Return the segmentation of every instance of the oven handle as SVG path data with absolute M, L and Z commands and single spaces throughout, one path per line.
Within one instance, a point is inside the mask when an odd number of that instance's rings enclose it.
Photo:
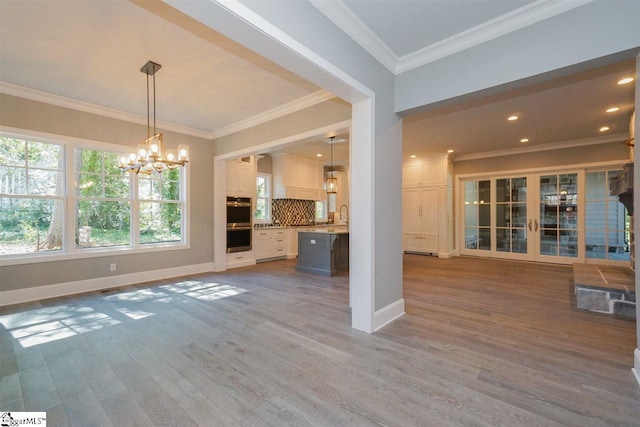
M 233 231 L 251 230 L 254 228 L 250 226 L 227 226 L 227 230 L 229 231 Z

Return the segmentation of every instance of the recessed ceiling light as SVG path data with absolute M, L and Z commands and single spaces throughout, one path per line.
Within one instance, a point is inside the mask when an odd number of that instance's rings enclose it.
M 453 149 L 449 149 L 448 151 L 447 149 L 447 153 L 452 153 L 455 151 Z
M 611 129 L 610 128 L 609 126 L 603 126 L 598 130 L 601 132 L 605 132 Z
M 512 115 L 508 117 L 509 122 L 510 121 L 513 121 L 518 120 L 519 117 L 516 115 Z
M 416 155 L 410 155 L 410 158 L 416 158 Z
M 527 138 L 523 138 L 519 141 L 522 143 L 526 143 L 529 142 L 529 139 Z
M 316 157 L 322 157 L 322 154 L 318 153 L 317 155 L 316 153 Z
M 606 110 L 607 113 L 610 113 L 619 111 L 620 108 L 618 107 L 611 107 Z
M 623 84 L 627 84 L 635 80 L 634 79 L 633 77 L 626 77 L 628 78 L 623 78 L 616 83 L 621 85 Z

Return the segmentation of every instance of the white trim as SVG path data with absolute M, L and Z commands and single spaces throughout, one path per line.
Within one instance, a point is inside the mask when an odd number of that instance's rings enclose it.
M 326 133 L 334 131 L 342 133 L 344 131 L 348 130 L 352 120 L 346 120 L 344 121 L 332 124 L 319 128 L 311 130 L 298 134 L 289 136 L 261 144 L 215 156 L 213 161 L 222 161 L 229 160 L 244 156 L 267 152 L 271 149 L 276 148 L 284 148 L 289 144 L 297 144 L 308 139 L 310 140 Z
M 588 3 L 594 0 L 538 0 L 524 6 L 415 51 L 400 57 L 368 26 L 341 0 L 326 1 L 322 0 L 310 0 L 310 3 L 384 66 L 396 75 L 419 67 L 526 27 Z
M 119 275 L 107 277 L 102 277 L 85 280 L 47 285 L 0 292 L 0 306 L 4 306 L 9 305 L 88 292 L 120 286 L 124 286 L 158 280 L 162 280 L 177 277 L 210 272 L 215 270 L 213 263 L 205 263 L 199 264 L 191 265 Z
M 206 139 L 216 139 L 284 116 L 337 97 L 324 89 L 315 92 L 224 127 L 213 131 L 202 130 L 164 121 L 158 121 L 158 128 Z M 143 125 L 147 124 L 147 116 L 142 116 L 74 99 L 0 81 L 0 93 L 66 108 Z
M 640 385 L 640 349 L 636 348 L 634 351 L 634 368 L 632 368 L 632 371 L 639 385 Z
M 228 126 L 213 131 L 208 135 L 212 140 L 247 129 L 287 115 L 318 104 L 334 98 L 336 96 L 325 90 L 320 90 L 315 92 L 256 115 L 239 121 Z
M 629 137 L 628 133 L 620 133 L 618 134 L 589 138 L 551 143 L 547 144 L 520 147 L 508 149 L 477 153 L 458 155 L 452 157 L 454 162 L 487 158 L 511 155 L 523 154 L 546 151 L 570 148 L 576 148 L 585 146 L 626 141 Z
M 489 41 L 565 12 L 588 3 L 594 0 L 538 0 L 534 2 L 459 33 L 401 57 L 395 71 L 399 74 L 419 67 Z
M 0 81 L 0 93 L 19 97 L 35 101 L 75 110 L 143 125 L 147 126 L 147 117 L 122 111 L 115 109 L 77 100 L 70 98 L 41 91 Z M 157 121 L 157 127 L 162 129 L 207 139 L 211 139 L 211 132 L 192 128 L 173 123 L 161 121 Z
M 391 72 L 395 74 L 400 60 L 396 54 L 387 44 L 383 42 L 373 30 L 368 26 L 341 0 L 328 1 L 324 0 L 308 0 L 314 6 L 352 39 L 369 53 Z
M 162 251 L 168 251 L 190 249 L 190 187 L 189 183 L 190 175 L 190 166 L 183 171 L 180 190 L 184 197 L 179 203 L 184 210 L 181 214 L 182 226 L 182 240 L 178 242 L 164 242 L 144 244 L 139 244 L 137 233 L 130 227 L 131 241 L 129 245 L 121 246 L 90 248 L 76 248 L 73 244 L 75 237 L 75 221 L 77 217 L 76 213 L 70 214 L 75 205 L 76 197 L 71 184 L 74 180 L 75 172 L 73 167 L 66 167 L 73 163 L 75 148 L 90 149 L 117 153 L 125 151 L 132 147 L 121 145 L 91 140 L 0 125 L 0 133 L 20 138 L 26 138 L 37 141 L 58 144 L 64 148 L 65 164 L 65 196 L 52 196 L 64 201 L 65 209 L 65 237 L 62 249 L 49 251 L 4 255 L 0 255 L 0 267 L 5 266 L 80 259 L 100 257 L 129 255 Z M 136 193 L 126 200 L 132 203 L 139 201 L 137 197 L 137 185 L 132 185 L 132 189 Z M 131 224 L 136 222 L 137 209 L 132 209 Z M 30 195 L 14 195 L 18 198 L 28 198 Z
M 231 261 L 227 260 L 226 267 L 226 269 L 230 269 L 248 266 L 256 265 L 256 260 L 254 259 L 244 259 L 240 261 Z
M 595 171 L 600 168 L 605 169 L 613 167 L 621 167 L 629 161 L 621 159 L 617 161 L 595 162 L 589 163 L 569 164 L 547 167 L 529 168 L 523 169 L 503 170 L 454 175 L 458 181 L 456 185 L 460 186 L 462 180 L 473 178 L 497 178 L 508 177 L 514 174 L 543 173 L 552 172 L 563 172 L 567 170 L 574 170 L 583 169 L 587 172 Z M 458 187 L 458 191 L 460 191 L 461 187 Z
M 403 298 L 398 300 L 375 312 L 374 315 L 374 331 L 377 331 L 388 324 L 405 314 L 405 302 Z
M 375 93 L 366 86 L 288 34 L 237 0 L 211 0 L 224 9 L 271 39 L 291 52 L 312 64 L 318 69 L 326 73 L 339 82 L 347 85 L 347 87 L 342 86 L 340 92 L 346 88 L 346 93 L 337 93 L 340 97 L 352 103 L 373 98 Z M 184 12 L 184 3 L 179 0 L 164 0 L 171 5 Z M 206 25 L 210 24 L 199 19 Z
M 438 254 L 438 258 L 445 258 L 443 259 L 451 258 L 455 256 L 456 256 L 456 251 L 454 250 L 447 252 L 439 252 Z

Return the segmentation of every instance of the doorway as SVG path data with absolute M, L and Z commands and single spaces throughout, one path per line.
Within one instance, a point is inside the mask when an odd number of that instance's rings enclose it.
M 463 239 L 460 254 L 566 264 L 590 261 L 616 263 L 629 261 L 629 224 L 628 215 L 624 207 L 615 196 L 609 196 L 608 180 L 621 172 L 616 167 L 609 170 L 567 170 L 465 179 L 461 181 Z

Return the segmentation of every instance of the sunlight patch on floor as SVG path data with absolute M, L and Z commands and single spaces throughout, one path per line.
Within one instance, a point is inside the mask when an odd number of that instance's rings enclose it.
M 168 285 L 159 286 L 163 289 L 205 301 L 212 301 L 227 297 L 238 295 L 247 292 L 247 290 L 230 285 L 224 285 L 216 283 L 212 283 L 190 280 Z
M 98 312 L 88 307 L 81 307 L 66 305 L 44 308 L 23 312 L 0 316 L 0 322 L 20 344 L 24 348 L 62 339 L 82 333 L 94 331 L 109 326 L 115 325 L 121 322 L 103 313 Z

